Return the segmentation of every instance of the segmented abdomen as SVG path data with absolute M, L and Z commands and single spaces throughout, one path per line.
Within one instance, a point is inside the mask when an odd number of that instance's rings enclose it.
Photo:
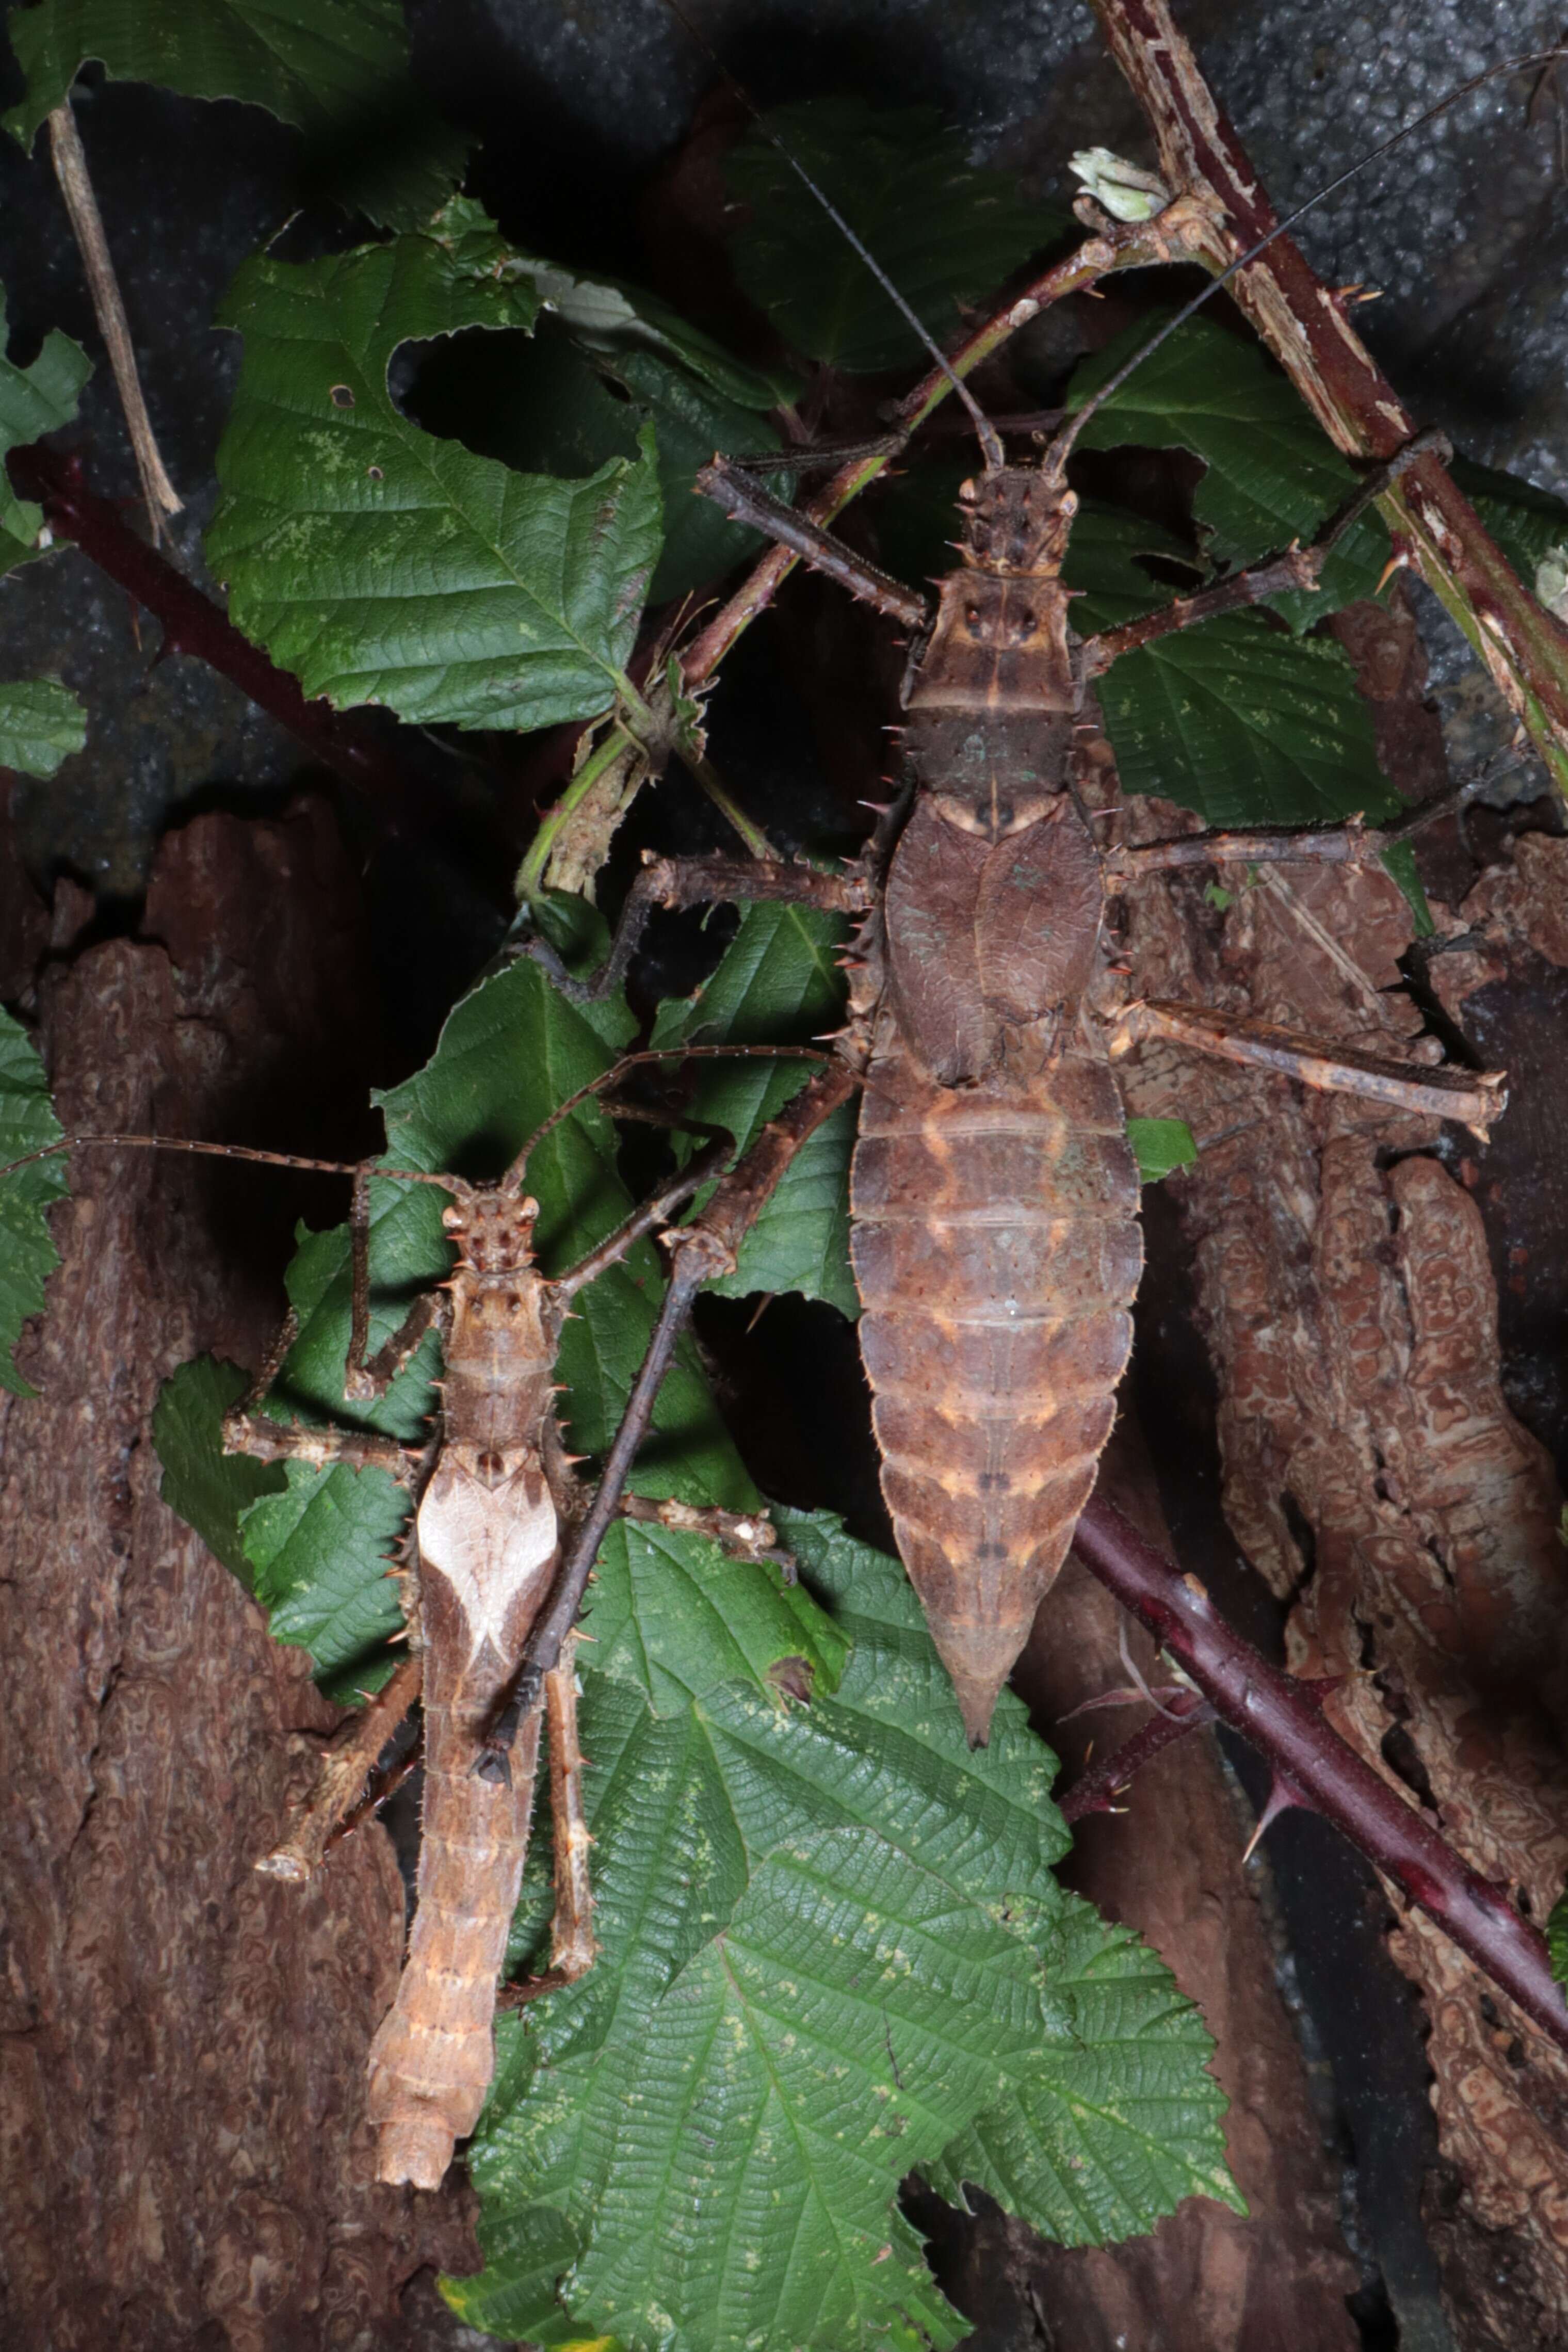
M 523 1727 L 512 1752 L 510 1786 L 480 1777 L 472 1769 L 497 1704 L 516 1670 L 517 1646 L 476 1636 L 452 1585 L 426 1561 L 421 1583 L 425 1646 L 423 1700 L 424 1788 L 416 1911 L 394 2005 L 375 2035 L 370 2053 L 367 2111 L 379 2134 L 377 2179 L 431 2189 L 439 2187 L 458 2140 L 473 2133 L 494 2069 L 493 2024 L 497 1986 L 528 1849 L 541 1722 L 537 1711 Z
M 955 1089 L 933 1085 L 894 1041 L 870 1066 L 852 1177 L 852 1256 L 864 1310 L 860 1331 L 883 1464 L 882 1483 L 904 1563 L 953 1681 L 972 1742 L 986 1738 L 996 1699 L 1068 1548 L 1113 1420 L 1113 1393 L 1130 1351 L 1130 1308 L 1142 1265 L 1137 1176 L 1115 1083 L 1103 1056 L 1080 1042 L 1038 1083 L 998 1080 Z

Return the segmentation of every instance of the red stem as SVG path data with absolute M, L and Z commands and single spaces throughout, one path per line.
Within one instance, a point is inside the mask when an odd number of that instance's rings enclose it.
M 1559 2047 L 1568 2051 L 1568 2000 L 1552 1975 L 1546 1941 L 1515 1909 L 1506 1891 L 1473 1872 L 1429 1823 L 1332 1729 L 1309 1686 L 1275 1668 L 1224 1622 L 1201 1587 L 1183 1577 L 1112 1505 L 1095 1497 L 1080 1519 L 1074 1544 L 1081 1558 L 1119 1601 L 1143 1622 L 1225 1720 L 1257 1748 L 1272 1768 L 1427 1914 Z
M 1150 1761 L 1170 1745 L 1214 1719 L 1215 1708 L 1197 1693 L 1180 1692 L 1164 1703 L 1169 1712 L 1154 1714 L 1146 1724 L 1100 1763 L 1083 1770 L 1069 1790 L 1056 1801 L 1062 1818 L 1070 1826 L 1091 1814 L 1113 1811 L 1113 1800 Z
M 115 505 L 86 488 L 80 457 L 37 445 L 11 452 L 8 468 L 18 494 L 39 503 L 53 534 L 69 540 L 162 624 L 163 654 L 179 653 L 204 659 L 291 733 L 317 760 L 369 799 L 389 831 L 423 830 L 424 794 L 391 758 L 373 732 L 319 699 L 307 700 L 297 680 L 235 627 L 219 607 L 128 527 Z

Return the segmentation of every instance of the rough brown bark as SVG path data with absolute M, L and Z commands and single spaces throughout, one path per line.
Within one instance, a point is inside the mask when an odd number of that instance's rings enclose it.
M 1185 1990 L 1200 2004 L 1218 2045 L 1214 2070 L 1232 2103 L 1225 2123 L 1229 2162 L 1251 2210 L 1246 2220 L 1207 2200 L 1190 2200 L 1150 2235 L 1112 2248 L 1067 2250 L 1030 2242 L 1027 2275 L 1059 2343 L 1082 2352 L 1158 2342 L 1162 2352 L 1240 2352 L 1287 2343 L 1297 2352 L 1353 2352 L 1360 2338 L 1345 2305 L 1359 2282 L 1338 2230 L 1337 2181 L 1312 2109 L 1301 2052 L 1278 1994 L 1267 1932 L 1240 1856 L 1245 1835 L 1210 1730 L 1188 1735 L 1134 1782 L 1119 1812 L 1080 1822 L 1064 1878 L 1109 1916 L 1134 1927 L 1162 1954 Z M 1103 1588 L 1071 1556 L 1020 1662 L 1017 1681 L 1040 1727 L 1062 1757 L 1069 1786 L 1088 1752 L 1118 1743 L 1148 1717 L 1145 1707 L 1058 1721 L 1085 1699 L 1127 1682 L 1116 1641 L 1121 1612 Z M 1140 1438 L 1124 1422 L 1102 1464 L 1100 1489 L 1166 1551 L 1171 1549 Z M 1146 1680 L 1157 1677 L 1153 1643 L 1141 1627 L 1128 1625 L 1129 1654 Z
M 1481 1874 L 1523 1890 L 1537 1920 L 1560 1890 L 1568 1859 L 1568 1770 L 1562 1747 L 1568 1561 L 1556 1535 L 1563 1503 L 1548 1453 L 1510 1410 L 1501 1387 L 1495 1287 L 1476 1192 L 1489 1183 L 1489 1156 L 1475 1151 L 1458 1181 L 1435 1154 L 1437 1128 L 1150 1048 L 1126 1074 L 1130 1106 L 1141 1114 L 1186 1116 L 1204 1149 L 1197 1170 L 1177 1181 L 1207 1336 L 1219 1379 L 1225 1512 L 1246 1554 L 1291 1609 L 1289 1662 L 1298 1673 L 1343 1676 L 1327 1715 L 1371 1764 L 1417 1794 L 1444 1834 Z M 1568 2166 L 1562 2152 L 1568 2063 L 1489 1989 L 1454 1948 L 1413 1911 L 1393 1937 L 1394 1957 L 1426 1995 L 1445 2183 L 1433 2183 L 1446 2286 L 1467 2348 L 1568 2341 Z M 1204 902 L 1200 880 L 1135 885 L 1129 894 L 1134 990 L 1175 993 L 1395 1051 L 1422 1025 L 1397 970 L 1411 932 L 1403 901 L 1380 872 L 1300 871 L 1286 882 L 1244 890 L 1223 913 Z M 1454 1007 L 1462 1011 L 1462 958 L 1433 961 Z M 1137 810 L 1137 829 L 1169 830 L 1169 813 Z M 1500 877 L 1488 905 L 1513 895 Z
M 1 1406 L 0 1770 L 11 1826 L 0 1856 L 5 1943 L 0 2063 L 0 2146 L 8 2185 L 0 2332 L 16 2350 L 294 2352 L 409 2343 L 399 2290 L 422 2267 L 473 2265 L 465 2204 L 374 2188 L 363 2111 L 365 2051 L 394 1989 L 402 1940 L 403 1895 L 388 1840 L 375 1828 L 349 1842 L 305 1891 L 255 1873 L 314 1769 L 315 1739 L 334 1719 L 311 1685 L 305 1654 L 277 1647 L 238 1583 L 162 1504 L 147 1421 L 162 1379 L 204 1348 L 254 1364 L 277 1318 L 280 1207 L 329 1218 L 331 1197 L 281 1199 L 277 1182 L 154 1154 L 80 1152 L 54 1229 L 65 1260 L 22 1360 L 40 1395 Z M 357 1150 L 369 1022 L 356 888 L 329 816 L 310 805 L 267 824 L 204 815 L 163 845 L 139 940 L 80 944 L 90 902 L 63 884 L 37 993 L 41 1035 L 66 1123 Z M 442 2340 L 436 2316 L 416 2340 Z

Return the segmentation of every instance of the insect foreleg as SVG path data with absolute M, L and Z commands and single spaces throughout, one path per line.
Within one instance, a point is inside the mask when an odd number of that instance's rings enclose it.
M 694 485 L 697 491 L 718 505 L 730 519 L 759 531 L 816 570 L 837 581 L 848 593 L 914 629 L 925 627 L 932 617 L 927 599 L 882 570 L 807 516 L 779 500 L 722 456 L 699 470 Z
M 575 1654 L 578 1637 L 570 1635 L 563 1646 L 559 1664 L 545 1676 L 543 1688 L 549 1748 L 555 1904 L 549 1969 L 538 1976 L 501 1987 L 497 2006 L 515 2009 L 576 1980 L 590 1970 L 599 1948 L 592 1932 L 593 1904 L 589 1853 L 593 1841 L 588 1830 L 582 1795 L 583 1764 L 578 1732 Z
M 852 876 L 827 873 L 807 866 L 714 856 L 685 860 L 662 857 L 652 858 L 636 877 L 626 897 L 609 958 L 589 982 L 572 979 L 545 942 L 534 940 L 526 951 L 544 967 L 556 986 L 573 1002 L 594 1002 L 612 992 L 622 982 L 654 908 L 676 910 L 730 899 L 805 904 L 831 912 L 862 913 L 870 903 L 866 887 Z
M 622 1259 L 637 1241 L 665 1224 L 673 1213 L 715 1176 L 734 1146 L 727 1133 L 705 1146 L 678 1175 L 638 1207 L 630 1217 L 574 1268 L 549 1286 L 559 1301 L 568 1301 L 610 1266 Z
M 1189 598 L 1178 599 L 1158 611 L 1086 641 L 1082 656 L 1085 677 L 1102 675 L 1116 659 L 1157 639 L 1292 589 L 1314 589 L 1327 557 L 1360 519 L 1418 458 L 1429 455 L 1451 458 L 1452 446 L 1438 429 L 1430 428 L 1418 433 L 1368 475 L 1307 549 L 1294 548 L 1259 565 L 1249 567 Z
M 1262 602 L 1281 593 L 1314 589 L 1322 559 L 1318 550 L 1293 549 L 1258 566 L 1249 567 L 1212 586 L 1084 642 L 1082 658 L 1084 677 L 1092 678 L 1100 675 L 1124 656 L 1163 637 Z
M 1128 1007 L 1113 1030 L 1109 1050 L 1114 1057 L 1138 1043 L 1160 1038 L 1243 1065 L 1271 1070 L 1319 1090 L 1358 1096 L 1411 1112 L 1460 1121 L 1484 1140 L 1490 1125 L 1507 1106 L 1506 1073 L 1426 1067 L 1295 1033 L 1276 1024 L 1175 1003 L 1145 1000 Z
M 326 1752 L 318 1786 L 282 1842 L 254 1865 L 259 1873 L 297 1884 L 306 1883 L 320 1864 L 337 1830 L 354 1809 L 378 1758 L 420 1694 L 423 1678 L 423 1657 L 417 1653 L 404 1659 L 384 1687 L 350 1724 L 337 1744 Z
M 329 1425 L 307 1426 L 297 1423 L 284 1423 L 237 1408 L 225 1415 L 223 1425 L 223 1450 L 266 1462 L 298 1461 L 322 1467 L 344 1465 L 353 1469 L 380 1468 L 404 1484 L 417 1473 L 422 1451 L 376 1432 L 350 1431 Z

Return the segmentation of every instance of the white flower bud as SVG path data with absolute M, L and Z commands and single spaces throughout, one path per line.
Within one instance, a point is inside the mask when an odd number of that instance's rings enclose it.
M 1082 182 L 1087 192 L 1115 219 L 1130 223 L 1150 219 L 1170 204 L 1170 193 L 1158 176 L 1102 147 L 1095 147 L 1074 153 L 1070 159 L 1070 169 Z

